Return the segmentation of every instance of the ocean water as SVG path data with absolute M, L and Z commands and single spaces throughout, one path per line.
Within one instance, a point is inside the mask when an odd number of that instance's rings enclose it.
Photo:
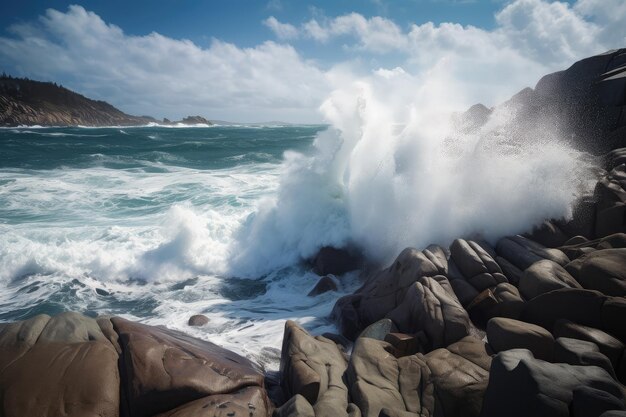
M 156 126 L 124 128 L 0 128 L 0 321 L 21 320 L 37 314 L 73 310 L 92 315 L 112 314 L 180 330 L 244 354 L 270 370 L 277 370 L 285 319 L 295 319 L 314 334 L 337 330 L 327 318 L 337 297 L 354 291 L 361 284 L 357 272 L 338 278 L 339 292 L 306 297 L 318 279 L 306 262 L 323 246 L 355 246 L 376 266 L 387 266 L 405 246 L 422 248 L 432 243 L 448 245 L 457 237 L 480 237 L 494 243 L 501 236 L 525 232 L 548 218 L 569 218 L 574 200 L 592 190 L 595 182 L 593 157 L 567 147 L 549 116 L 521 123 L 515 103 L 496 108 L 483 126 L 461 129 L 447 107 L 449 96 L 426 83 L 410 88 L 411 82 L 400 72 L 346 83 L 331 94 L 320 108 L 328 126 L 228 126 L 167 128 Z M 207 314 L 210 324 L 193 329 L 185 324 L 192 314 Z
M 333 330 L 326 318 L 336 296 L 328 294 L 313 298 L 304 296 L 318 280 L 305 265 L 294 264 L 255 277 L 241 277 L 229 272 L 230 245 L 247 217 L 258 208 L 260 202 L 276 193 L 285 150 L 307 153 L 316 134 L 323 130 L 323 126 L 291 126 L 287 127 L 133 128 L 30 128 L 0 129 L 0 321 L 22 320 L 37 314 L 76 310 L 90 315 L 113 314 L 153 324 L 164 324 L 233 349 L 271 367 L 275 367 L 285 318 L 295 318 L 316 331 Z M 190 328 L 186 323 L 190 314 L 206 314 L 211 322 L 203 328 Z M 343 292 L 352 288 L 345 279 Z

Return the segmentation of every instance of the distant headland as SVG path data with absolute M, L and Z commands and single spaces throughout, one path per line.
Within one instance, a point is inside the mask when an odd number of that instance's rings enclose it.
M 116 108 L 107 102 L 90 99 L 55 83 L 37 81 L 26 78 L 18 78 L 4 74 L 0 75 L 0 126 L 11 127 L 24 125 L 57 126 L 132 126 L 156 123 L 163 125 L 212 125 L 210 121 L 200 116 L 188 116 L 179 121 L 171 121 L 167 119 L 158 120 L 150 116 L 137 116 L 129 115 Z

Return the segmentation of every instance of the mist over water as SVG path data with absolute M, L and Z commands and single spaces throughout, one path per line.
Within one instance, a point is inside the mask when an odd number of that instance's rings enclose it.
M 292 153 L 286 156 L 277 196 L 263 205 L 252 216 L 239 234 L 241 250 L 234 259 L 234 271 L 253 276 L 314 256 L 319 247 L 352 245 L 361 248 L 369 259 L 382 265 L 389 262 L 406 246 L 422 248 L 432 243 L 447 245 L 457 237 L 480 237 L 494 242 L 500 237 L 527 231 L 547 218 L 569 218 L 575 197 L 590 191 L 595 183 L 588 156 L 569 148 L 561 139 L 550 116 L 524 122 L 518 115 L 519 103 L 512 102 L 497 108 L 482 126 L 451 111 L 449 88 L 443 80 L 432 77 L 425 84 L 400 70 L 380 72 L 367 79 L 351 83 L 335 91 L 321 108 L 332 128 L 317 134 L 312 157 Z
M 423 80 L 393 69 L 356 81 L 342 82 L 320 108 L 331 126 L 218 127 L 194 128 L 32 128 L 0 129 L 0 321 L 19 320 L 38 314 L 74 310 L 90 314 L 114 314 L 179 329 L 245 354 L 271 369 L 277 368 L 284 319 L 296 319 L 315 333 L 335 330 L 326 318 L 337 298 L 360 285 L 356 273 L 339 280 L 340 292 L 305 297 L 318 279 L 302 261 L 312 257 L 321 246 L 358 246 L 374 263 L 387 264 L 406 246 L 421 248 L 431 243 L 448 244 L 453 238 L 480 236 L 490 240 L 525 231 L 546 218 L 569 217 L 573 200 L 594 185 L 585 156 L 563 145 L 548 116 L 520 126 L 515 103 L 499 107 L 483 125 L 451 113 L 458 104 L 450 102 L 450 81 L 436 76 Z M 209 316 L 210 324 L 199 329 L 186 326 L 188 317 L 198 312 Z

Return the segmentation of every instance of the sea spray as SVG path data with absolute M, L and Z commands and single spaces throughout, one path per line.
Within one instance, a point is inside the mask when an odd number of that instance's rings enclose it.
M 398 69 L 392 71 L 379 71 L 368 78 L 352 82 L 335 90 L 320 108 L 332 127 L 315 138 L 313 155 L 287 153 L 277 195 L 263 203 L 242 227 L 233 257 L 232 270 L 239 275 L 257 276 L 313 256 L 321 246 L 359 246 L 371 261 L 387 263 L 406 246 L 421 248 L 431 243 L 447 245 L 456 237 L 481 237 L 494 242 L 498 237 L 527 231 L 546 218 L 566 218 L 571 216 L 572 204 L 578 196 L 590 191 L 594 181 L 586 156 L 563 144 L 549 114 L 540 120 L 524 120 L 519 102 L 513 101 L 503 104 L 490 113 L 485 123 L 462 123 L 465 116 L 453 113 L 455 93 L 441 76 L 415 78 Z

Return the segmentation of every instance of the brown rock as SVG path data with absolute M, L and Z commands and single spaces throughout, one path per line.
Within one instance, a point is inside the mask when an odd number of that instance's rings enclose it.
M 123 351 L 122 372 L 125 382 L 123 388 L 126 392 L 130 407 L 130 411 L 133 416 L 150 416 L 172 410 L 191 401 L 205 397 L 232 393 L 246 387 L 263 387 L 263 376 L 250 361 L 236 354 L 211 343 L 193 338 L 181 333 L 166 329 L 139 324 L 116 317 L 111 320 L 120 337 L 120 342 Z M 257 409 L 267 408 L 268 400 L 264 393 L 253 406 Z
M 548 361 L 552 361 L 554 356 L 554 339 L 550 332 L 539 326 L 511 319 L 497 317 L 490 320 L 487 325 L 487 337 L 490 345 L 495 352 L 521 348 L 530 350 L 536 358 Z
M 531 299 L 543 293 L 562 288 L 582 288 L 578 282 L 560 265 L 550 260 L 541 260 L 533 264 L 525 270 L 522 278 L 519 284 L 519 290 L 522 296 L 526 299 Z

